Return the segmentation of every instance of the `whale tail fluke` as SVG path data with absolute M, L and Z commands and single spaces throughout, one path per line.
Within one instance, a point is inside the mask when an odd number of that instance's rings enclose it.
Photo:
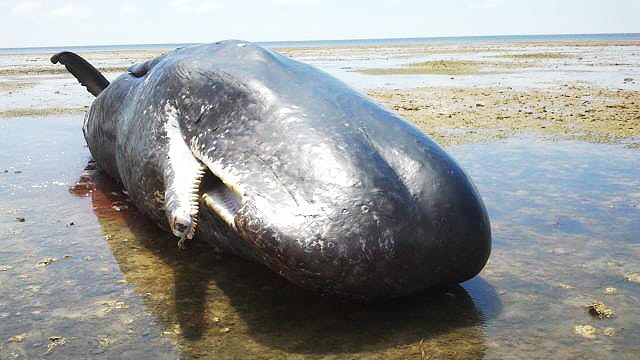
M 55 64 L 60 63 L 64 65 L 67 69 L 89 92 L 95 96 L 97 96 L 109 85 L 109 81 L 93 66 L 83 58 L 72 52 L 65 51 L 56 54 L 51 57 L 51 62 Z

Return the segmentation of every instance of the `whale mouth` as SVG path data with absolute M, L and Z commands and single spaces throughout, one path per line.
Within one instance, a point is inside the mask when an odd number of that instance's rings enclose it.
M 206 206 L 228 224 L 233 227 L 235 227 L 235 217 L 242 207 L 242 197 L 228 185 L 223 182 L 221 178 L 208 171 L 205 175 L 201 185 L 201 199 L 205 206 Z

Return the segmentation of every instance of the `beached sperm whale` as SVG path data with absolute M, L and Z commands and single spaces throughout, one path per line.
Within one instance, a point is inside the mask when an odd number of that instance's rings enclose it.
M 224 250 L 261 263 L 300 286 L 328 294 L 365 298 L 403 296 L 437 284 L 461 282 L 478 274 L 488 260 L 491 244 L 490 225 L 485 208 L 475 186 L 451 157 L 421 131 L 324 72 L 253 44 L 237 41 L 228 41 L 182 48 L 130 68 L 111 83 L 79 56 L 66 51 L 52 56 L 52 63 L 62 62 L 96 98 L 85 117 L 84 134 L 90 150 L 99 167 L 123 185 L 137 208 L 182 241 L 197 236 Z

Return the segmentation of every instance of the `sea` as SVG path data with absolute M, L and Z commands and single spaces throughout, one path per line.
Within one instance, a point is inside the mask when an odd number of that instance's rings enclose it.
M 582 41 L 627 41 L 640 40 L 640 33 L 606 33 L 604 34 L 557 34 L 535 35 L 514 35 L 480 36 L 429 37 L 403 38 L 363 39 L 329 40 L 281 41 L 256 41 L 255 43 L 272 48 L 295 47 L 321 47 L 354 46 L 397 45 L 426 45 L 468 43 L 502 43 L 517 42 Z M 198 43 L 168 43 L 164 44 L 130 44 L 75 46 L 43 47 L 0 48 L 0 54 L 49 53 L 53 53 L 65 50 L 78 52 L 99 51 L 153 50 L 170 50 L 180 47 L 198 45 Z

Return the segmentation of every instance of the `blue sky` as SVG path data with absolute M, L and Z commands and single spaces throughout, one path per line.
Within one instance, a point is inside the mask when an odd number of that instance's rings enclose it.
M 259 1 L 239 0 L 113 0 L 109 1 L 87 0 L 0 0 L 0 47 L 15 47 L 163 43 L 206 42 L 232 38 L 256 41 L 416 37 L 450 36 L 585 33 L 640 32 L 640 1 L 634 0 L 393 0 L 266 0 Z

